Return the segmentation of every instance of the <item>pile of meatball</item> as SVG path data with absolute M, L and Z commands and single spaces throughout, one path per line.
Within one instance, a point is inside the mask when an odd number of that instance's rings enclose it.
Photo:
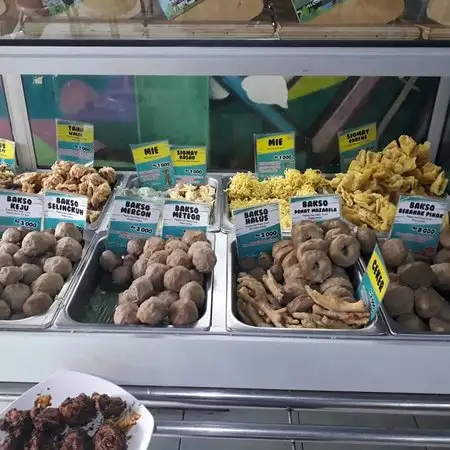
M 0 450 L 92 450 L 127 450 L 127 444 L 126 435 L 119 426 L 115 424 L 127 407 L 126 403 L 120 397 L 112 397 L 95 393 L 90 397 L 84 394 L 64 400 L 58 407 L 42 406 L 38 403 L 30 410 L 11 409 L 0 422 L 0 429 L 9 435 L 0 444 Z M 85 429 L 92 428 L 91 424 L 98 416 L 101 423 L 92 438 Z
M 217 262 L 217 258 L 205 233 L 199 231 L 187 230 L 181 239 L 172 238 L 165 240 L 159 237 L 153 237 L 147 240 L 133 240 L 128 242 L 126 255 L 118 255 L 109 250 L 103 251 L 98 262 L 104 270 L 111 273 L 112 282 L 118 284 L 127 284 L 133 279 L 128 288 L 119 294 L 118 301 L 113 320 L 118 325 L 130 324 L 187 326 L 196 322 L 204 310 L 206 298 L 205 287 L 205 276 L 212 272 Z
M 82 235 L 77 227 L 69 223 L 59 223 L 55 230 L 37 231 L 30 231 L 23 228 L 9 228 L 4 231 L 0 241 L 0 320 L 17 320 L 41 314 L 45 312 L 52 304 L 64 285 L 65 281 L 72 271 L 73 265 L 81 259 L 82 251 Z
M 382 245 L 381 249 L 385 263 L 389 270 L 390 282 L 383 302 L 384 308 L 402 329 L 410 331 L 430 331 L 440 333 L 450 333 L 450 304 L 447 300 L 450 292 L 450 229 L 446 228 L 441 232 L 440 243 L 442 248 L 437 252 L 432 261 L 415 260 L 401 239 L 388 239 Z

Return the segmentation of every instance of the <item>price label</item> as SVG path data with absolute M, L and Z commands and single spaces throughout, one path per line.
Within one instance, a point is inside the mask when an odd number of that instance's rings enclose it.
M 151 187 L 157 190 L 165 190 L 173 186 L 175 182 L 174 172 L 170 146 L 168 141 L 161 141 L 151 143 L 132 145 L 130 146 L 141 186 Z
M 415 196 L 400 196 L 395 217 L 390 234 L 390 238 L 398 238 L 402 239 L 410 251 L 417 256 L 422 256 L 427 258 L 431 257 L 435 254 L 439 244 L 440 232 L 443 223 L 447 212 L 447 199 L 436 199 L 427 197 Z
M 57 149 L 58 159 L 85 165 L 92 165 L 95 159 L 94 152 L 94 127 L 92 124 L 56 119 L 57 141 Z
M 171 199 L 167 199 L 164 204 L 163 217 L 162 235 L 164 239 L 171 237 L 181 237 L 186 230 L 197 230 L 206 232 L 209 221 L 210 207 L 207 203 L 199 203 L 189 202 Z
M 12 170 L 15 170 L 16 165 L 15 150 L 15 143 L 12 141 L 4 139 L 0 139 L 0 164 L 5 165 Z
M 341 204 L 339 196 L 331 195 L 318 195 L 314 196 L 304 196 L 292 197 L 290 200 L 290 209 L 292 225 L 303 220 L 308 220 L 320 223 L 326 220 L 341 218 Z
M 282 238 L 280 222 L 280 209 L 278 203 L 269 203 L 267 204 L 246 208 L 236 209 L 233 212 L 233 221 L 235 225 L 235 231 L 236 235 L 238 256 L 240 260 L 247 259 L 256 259 L 261 252 L 271 252 L 273 244 Z
M 377 244 L 372 254 L 368 265 L 356 292 L 357 298 L 363 300 L 370 310 L 372 320 L 374 319 L 385 295 L 389 284 L 389 275 L 378 245 Z
M 88 205 L 88 200 L 87 196 L 51 191 L 44 191 L 44 229 L 55 229 L 57 224 L 60 222 L 64 222 L 71 223 L 78 227 L 83 232 L 87 221 L 86 220 Z
M 295 133 L 286 133 L 284 134 L 275 134 L 255 135 L 256 172 L 260 180 L 271 177 L 284 175 L 285 170 L 291 168 L 295 169 Z
M 148 239 L 153 236 L 157 235 L 157 229 L 161 214 L 162 208 L 162 203 L 157 203 L 143 200 L 139 197 L 125 196 L 116 196 L 113 203 L 111 216 L 108 228 L 107 248 L 118 253 L 126 251 L 128 240 L 139 239 Z
M 341 171 L 346 172 L 352 160 L 354 160 L 361 150 L 374 151 L 377 149 L 377 126 L 375 122 L 370 124 L 364 125 L 359 127 L 342 131 L 338 133 L 338 140 L 340 156 Z
M 176 182 L 187 183 L 197 185 L 206 184 L 207 169 L 206 156 L 206 147 L 176 147 L 172 146 L 171 149 L 172 159 L 174 167 L 175 178 Z
M 39 195 L 27 194 L 8 190 L 8 191 L 1 190 L 0 193 L 0 231 L 2 232 L 9 227 L 23 227 L 30 230 L 39 231 L 41 230 L 43 211 L 43 196 Z

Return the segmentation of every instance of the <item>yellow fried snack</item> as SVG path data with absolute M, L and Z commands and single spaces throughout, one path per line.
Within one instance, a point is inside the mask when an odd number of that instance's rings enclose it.
M 428 161 L 430 143 L 418 144 L 410 136 L 400 136 L 398 140 L 393 141 L 381 152 L 360 151 L 356 158 L 351 163 L 347 173 L 337 174 L 334 179 L 330 181 L 330 185 L 343 199 L 342 211 L 345 218 L 357 225 L 366 225 L 380 232 L 388 232 L 391 226 L 396 212 L 395 204 L 400 194 L 443 196 L 449 182 L 442 168 Z
M 303 173 L 295 169 L 286 169 L 284 176 L 270 178 L 260 181 L 251 173 L 238 173 L 231 178 L 227 191 L 230 211 L 240 208 L 248 207 L 270 202 L 278 202 L 280 205 L 280 215 L 281 227 L 284 229 L 291 229 L 289 198 L 294 196 L 313 195 L 333 192 L 329 182 L 318 170 L 308 169 Z

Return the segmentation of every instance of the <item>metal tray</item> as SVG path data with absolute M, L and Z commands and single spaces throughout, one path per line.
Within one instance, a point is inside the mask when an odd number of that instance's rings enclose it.
M 77 284 L 69 291 L 68 300 L 60 310 L 54 324 L 55 328 L 96 332 L 127 333 L 132 332 L 150 334 L 166 332 L 180 334 L 196 332 L 209 330 L 211 324 L 212 298 L 214 275 L 207 277 L 206 294 L 206 301 L 203 313 L 197 322 L 191 326 L 181 327 L 166 326 L 124 325 L 116 325 L 112 323 L 112 319 L 117 299 L 118 293 L 112 293 L 107 297 L 101 298 L 102 292 L 101 287 L 104 274 L 98 263 L 99 256 L 104 251 L 107 237 L 105 233 L 100 233 L 89 249 L 89 253 L 84 260 L 77 277 Z M 208 234 L 208 239 L 215 249 L 215 234 Z M 99 289 L 100 298 L 94 303 L 92 299 L 96 289 Z M 96 322 L 86 316 L 89 310 L 96 318 Z
M 240 321 L 236 312 L 236 274 L 237 263 L 236 240 L 233 235 L 228 235 L 228 256 L 227 279 L 228 290 L 227 294 L 226 317 L 226 326 L 228 331 L 252 334 L 266 335 L 297 336 L 304 336 L 345 337 L 351 338 L 355 336 L 362 337 L 369 337 L 386 335 L 388 331 L 381 315 L 378 313 L 374 320 L 364 328 L 360 329 L 342 330 L 318 329 L 300 329 L 250 326 Z M 354 285 L 359 284 L 363 274 L 363 266 L 359 263 L 350 268 L 349 275 Z
M 48 328 L 53 324 L 55 317 L 67 298 L 71 290 L 74 286 L 79 276 L 79 272 L 84 258 L 88 253 L 93 241 L 86 241 L 83 250 L 81 259 L 74 267 L 71 273 L 67 279 L 60 292 L 56 297 L 53 303 L 47 311 L 43 314 L 18 320 L 0 320 L 0 330 L 11 330 L 44 329 Z
M 222 197 L 222 180 L 221 176 L 217 176 L 208 174 L 208 184 L 214 188 L 216 193 L 215 199 L 214 206 L 211 212 L 210 218 L 210 222 L 207 228 L 208 233 L 221 232 L 221 225 Z M 131 188 L 135 187 L 139 187 L 139 180 L 137 176 L 131 176 L 129 184 L 125 187 Z

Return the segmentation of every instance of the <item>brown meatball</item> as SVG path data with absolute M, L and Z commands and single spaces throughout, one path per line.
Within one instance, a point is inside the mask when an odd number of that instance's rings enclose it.
M 168 240 L 167 240 L 165 244 L 165 250 L 169 251 L 169 253 L 170 253 L 177 249 L 183 251 L 187 253 L 189 248 L 187 244 L 178 239 L 172 238 Z
M 137 257 L 134 255 L 128 254 L 123 257 L 122 262 L 123 265 L 126 266 L 132 267 L 135 263 L 137 261 Z
M 381 246 L 381 250 L 383 258 L 385 263 L 388 268 L 396 268 L 405 262 L 405 261 L 408 256 L 408 250 L 404 243 L 401 239 L 387 239 Z
M 95 450 L 111 449 L 112 450 L 127 450 L 127 444 L 125 435 L 122 431 L 117 425 L 111 423 L 105 423 L 99 427 L 94 437 L 94 446 Z
M 428 327 L 416 314 L 411 313 L 409 314 L 404 314 L 398 317 L 396 321 L 403 328 L 410 331 L 428 331 Z
M 73 398 L 68 398 L 61 403 L 59 407 L 59 411 L 65 421 L 68 425 L 76 427 L 85 425 L 93 419 L 97 414 L 94 400 L 84 394 L 81 394 Z
M 383 300 L 383 304 L 388 312 L 392 317 L 396 317 L 402 315 L 409 314 L 414 312 L 414 291 L 410 288 L 406 286 L 400 284 L 396 282 L 391 282 L 389 285 Z
M 165 301 L 157 297 L 151 297 L 142 303 L 139 308 L 137 313 L 137 317 L 140 322 L 149 325 L 158 325 L 163 322 L 167 315 L 168 314 L 169 306 Z
M 2 267 L 0 270 L 0 283 L 5 286 L 18 283 L 22 278 L 22 272 L 20 268 L 18 267 L 12 266 L 8 266 L 10 267 Z
M 189 300 L 195 303 L 196 307 L 199 309 L 203 308 L 206 299 L 206 295 L 204 290 L 202 286 L 198 282 L 194 281 L 190 281 L 190 282 L 184 285 L 180 290 L 179 297 L 180 295 L 180 300 Z
M 60 445 L 59 450 L 88 450 L 92 448 L 91 441 L 87 432 L 83 429 L 75 429 L 67 432 Z
M 111 274 L 112 282 L 115 284 L 122 284 L 126 283 L 130 280 L 132 275 L 132 271 L 130 267 L 128 266 L 119 266 L 113 270 Z
M 201 231 L 195 230 L 186 230 L 183 235 L 181 239 L 182 241 L 183 242 L 189 246 L 196 242 L 202 241 L 206 241 L 207 243 L 207 238 L 205 233 Z
M 211 273 L 214 269 L 217 262 L 217 258 L 212 248 L 201 244 L 200 242 L 199 242 L 192 245 L 189 250 L 189 253 L 192 257 L 192 261 L 195 268 L 201 273 Z
M 151 238 L 146 241 L 144 247 L 143 254 L 149 257 L 156 251 L 163 250 L 165 246 L 165 241 L 161 238 L 156 236 Z
M 147 268 L 145 272 L 145 276 L 149 278 L 153 285 L 156 292 L 160 292 L 163 288 L 164 284 L 164 277 L 165 273 L 169 270 L 169 267 L 163 264 L 157 263 L 152 263 L 147 266 Z
M 356 237 L 360 243 L 361 251 L 364 255 L 371 255 L 374 250 L 375 246 L 377 243 L 377 235 L 375 231 L 371 229 L 367 228 L 359 227 L 356 232 Z
M 59 240 L 56 246 L 56 256 L 63 256 L 67 258 L 74 263 L 81 259 L 82 251 L 82 247 L 80 243 L 73 239 L 69 237 L 64 237 Z
M 340 219 L 329 219 L 320 224 L 322 225 L 321 226 L 325 232 L 326 232 L 332 229 L 340 229 L 343 234 L 350 234 L 350 227 L 347 223 Z
M 300 273 L 304 279 L 312 283 L 321 283 L 330 277 L 332 268 L 331 262 L 326 253 L 320 250 L 310 250 L 302 254 L 299 260 Z M 293 269 L 291 268 L 289 272 Z
M 130 254 L 134 255 L 138 257 L 142 254 L 144 249 L 145 241 L 143 240 L 137 239 L 139 240 L 132 240 L 128 241 L 127 246 L 127 253 Z
M 189 270 L 182 266 L 178 266 L 171 268 L 165 273 L 164 278 L 164 285 L 165 289 L 170 290 L 175 292 L 179 292 L 182 287 L 190 281 L 190 275 Z
M 444 298 L 440 295 L 432 288 L 418 288 L 414 293 L 414 299 L 415 311 L 420 318 L 425 319 L 429 319 L 433 317 L 439 316 L 443 306 L 446 302 Z
M 188 268 L 186 269 L 190 269 L 193 267 L 192 262 L 192 257 L 182 250 L 178 249 L 175 249 L 167 258 L 166 264 L 170 267 L 181 266 Z
M 3 232 L 1 240 L 6 243 L 11 243 L 15 244 L 21 241 L 22 239 L 22 235 L 20 231 L 16 228 L 8 228 Z
M 65 279 L 68 277 L 72 270 L 72 265 L 71 261 L 67 258 L 60 256 L 56 256 L 49 258 L 45 261 L 43 269 L 47 273 L 58 273 Z
M 65 237 L 69 237 L 75 240 L 80 243 L 82 242 L 83 238 L 82 234 L 79 229 L 75 225 L 70 223 L 61 222 L 59 223 L 58 223 L 55 229 L 55 233 L 54 234 L 56 239 L 60 239 Z
M 148 264 L 148 260 L 144 258 L 140 258 L 133 264 L 132 269 L 132 274 L 134 279 L 136 279 L 144 275 Z
M 93 394 L 92 397 L 95 402 L 97 410 L 102 414 L 105 419 L 116 419 L 120 417 L 127 407 L 127 403 L 119 397 L 111 397 L 105 394 Z
M 171 304 L 180 299 L 178 293 L 171 291 L 166 290 L 161 292 L 157 295 L 157 297 L 167 303 L 170 308 L 170 306 Z
M 148 261 L 149 265 L 151 263 L 155 263 L 166 264 L 167 259 L 169 255 L 169 252 L 165 250 L 154 251 L 153 253 L 150 257 Z
M 152 282 L 149 277 L 143 276 L 133 281 L 133 282 L 128 290 L 128 295 L 131 300 L 135 303 L 139 304 L 146 299 L 147 299 L 153 294 L 154 290 Z
M 55 297 L 61 290 L 64 284 L 64 279 L 60 274 L 56 273 L 44 273 L 37 278 L 31 285 L 32 292 L 43 292 L 48 294 L 52 297 Z
M 14 266 L 12 265 L 16 264 L 11 255 L 7 253 L 1 252 L 0 255 L 0 268 L 3 267 Z
M 349 267 L 355 264 L 360 256 L 360 246 L 359 242 L 355 237 L 347 235 L 342 234 L 335 237 L 330 244 L 329 251 L 329 256 L 331 260 L 334 264 L 339 266 L 345 268 Z
M 26 316 L 29 317 L 41 314 L 50 308 L 54 300 L 47 293 L 41 292 L 34 292 L 27 300 L 23 306 L 23 311 Z
M 114 319 L 113 317 L 114 324 L 120 325 L 131 324 L 135 324 L 139 323 L 138 318 L 137 320 L 138 305 L 134 303 L 124 303 L 118 305 L 115 310 L 114 315 Z
M 180 299 L 171 305 L 169 311 L 169 320 L 172 325 L 177 326 L 183 326 L 192 324 L 197 321 L 199 317 L 198 310 L 194 302 L 189 300 L 184 300 Z
M 204 286 L 205 282 L 205 278 L 203 274 L 201 274 L 198 270 L 194 269 L 189 270 L 189 271 L 191 278 L 192 281 L 196 281 L 203 286 Z
M 122 262 L 121 257 L 110 250 L 106 250 L 104 251 L 103 251 L 99 258 L 99 263 L 102 268 L 106 271 L 108 272 L 112 272 L 116 267 L 120 266 Z
M 19 249 L 13 256 L 13 262 L 16 266 L 20 266 L 24 264 L 25 263 L 30 263 L 33 258 L 27 255 L 23 249 Z M 5 254 L 0 254 L 0 266 L 4 267 L 6 265 L 13 265 L 11 264 L 5 264 L 6 260 L 7 259 L 2 256 Z
M 44 232 L 32 231 L 25 236 L 22 242 L 22 249 L 27 256 L 39 256 L 44 254 L 48 251 L 54 246 L 56 242 L 56 238 L 52 235 Z
M 9 318 L 11 315 L 11 309 L 9 305 L 8 305 L 6 301 L 0 299 L 0 320 L 4 320 Z
M 446 263 L 435 264 L 431 266 L 431 268 L 436 278 L 435 281 L 435 286 L 439 289 L 445 291 L 450 291 L 450 262 Z
M 443 263 L 450 262 L 450 249 L 443 248 L 437 252 L 433 259 L 434 264 L 438 264 Z
M 21 312 L 24 304 L 28 298 L 31 294 L 30 287 L 22 283 L 18 283 L 6 286 L 1 296 L 1 298 L 7 302 L 10 306 L 13 312 Z
M 416 289 L 420 287 L 428 287 L 434 284 L 436 277 L 431 268 L 429 264 L 421 261 L 417 261 L 412 263 L 403 265 L 399 267 L 397 273 L 399 282 L 412 288 L 412 289 Z
M 19 246 L 13 243 L 8 243 L 4 242 L 6 243 L 2 243 L 0 247 L 0 252 L 8 253 L 10 255 L 14 255 L 20 248 Z

